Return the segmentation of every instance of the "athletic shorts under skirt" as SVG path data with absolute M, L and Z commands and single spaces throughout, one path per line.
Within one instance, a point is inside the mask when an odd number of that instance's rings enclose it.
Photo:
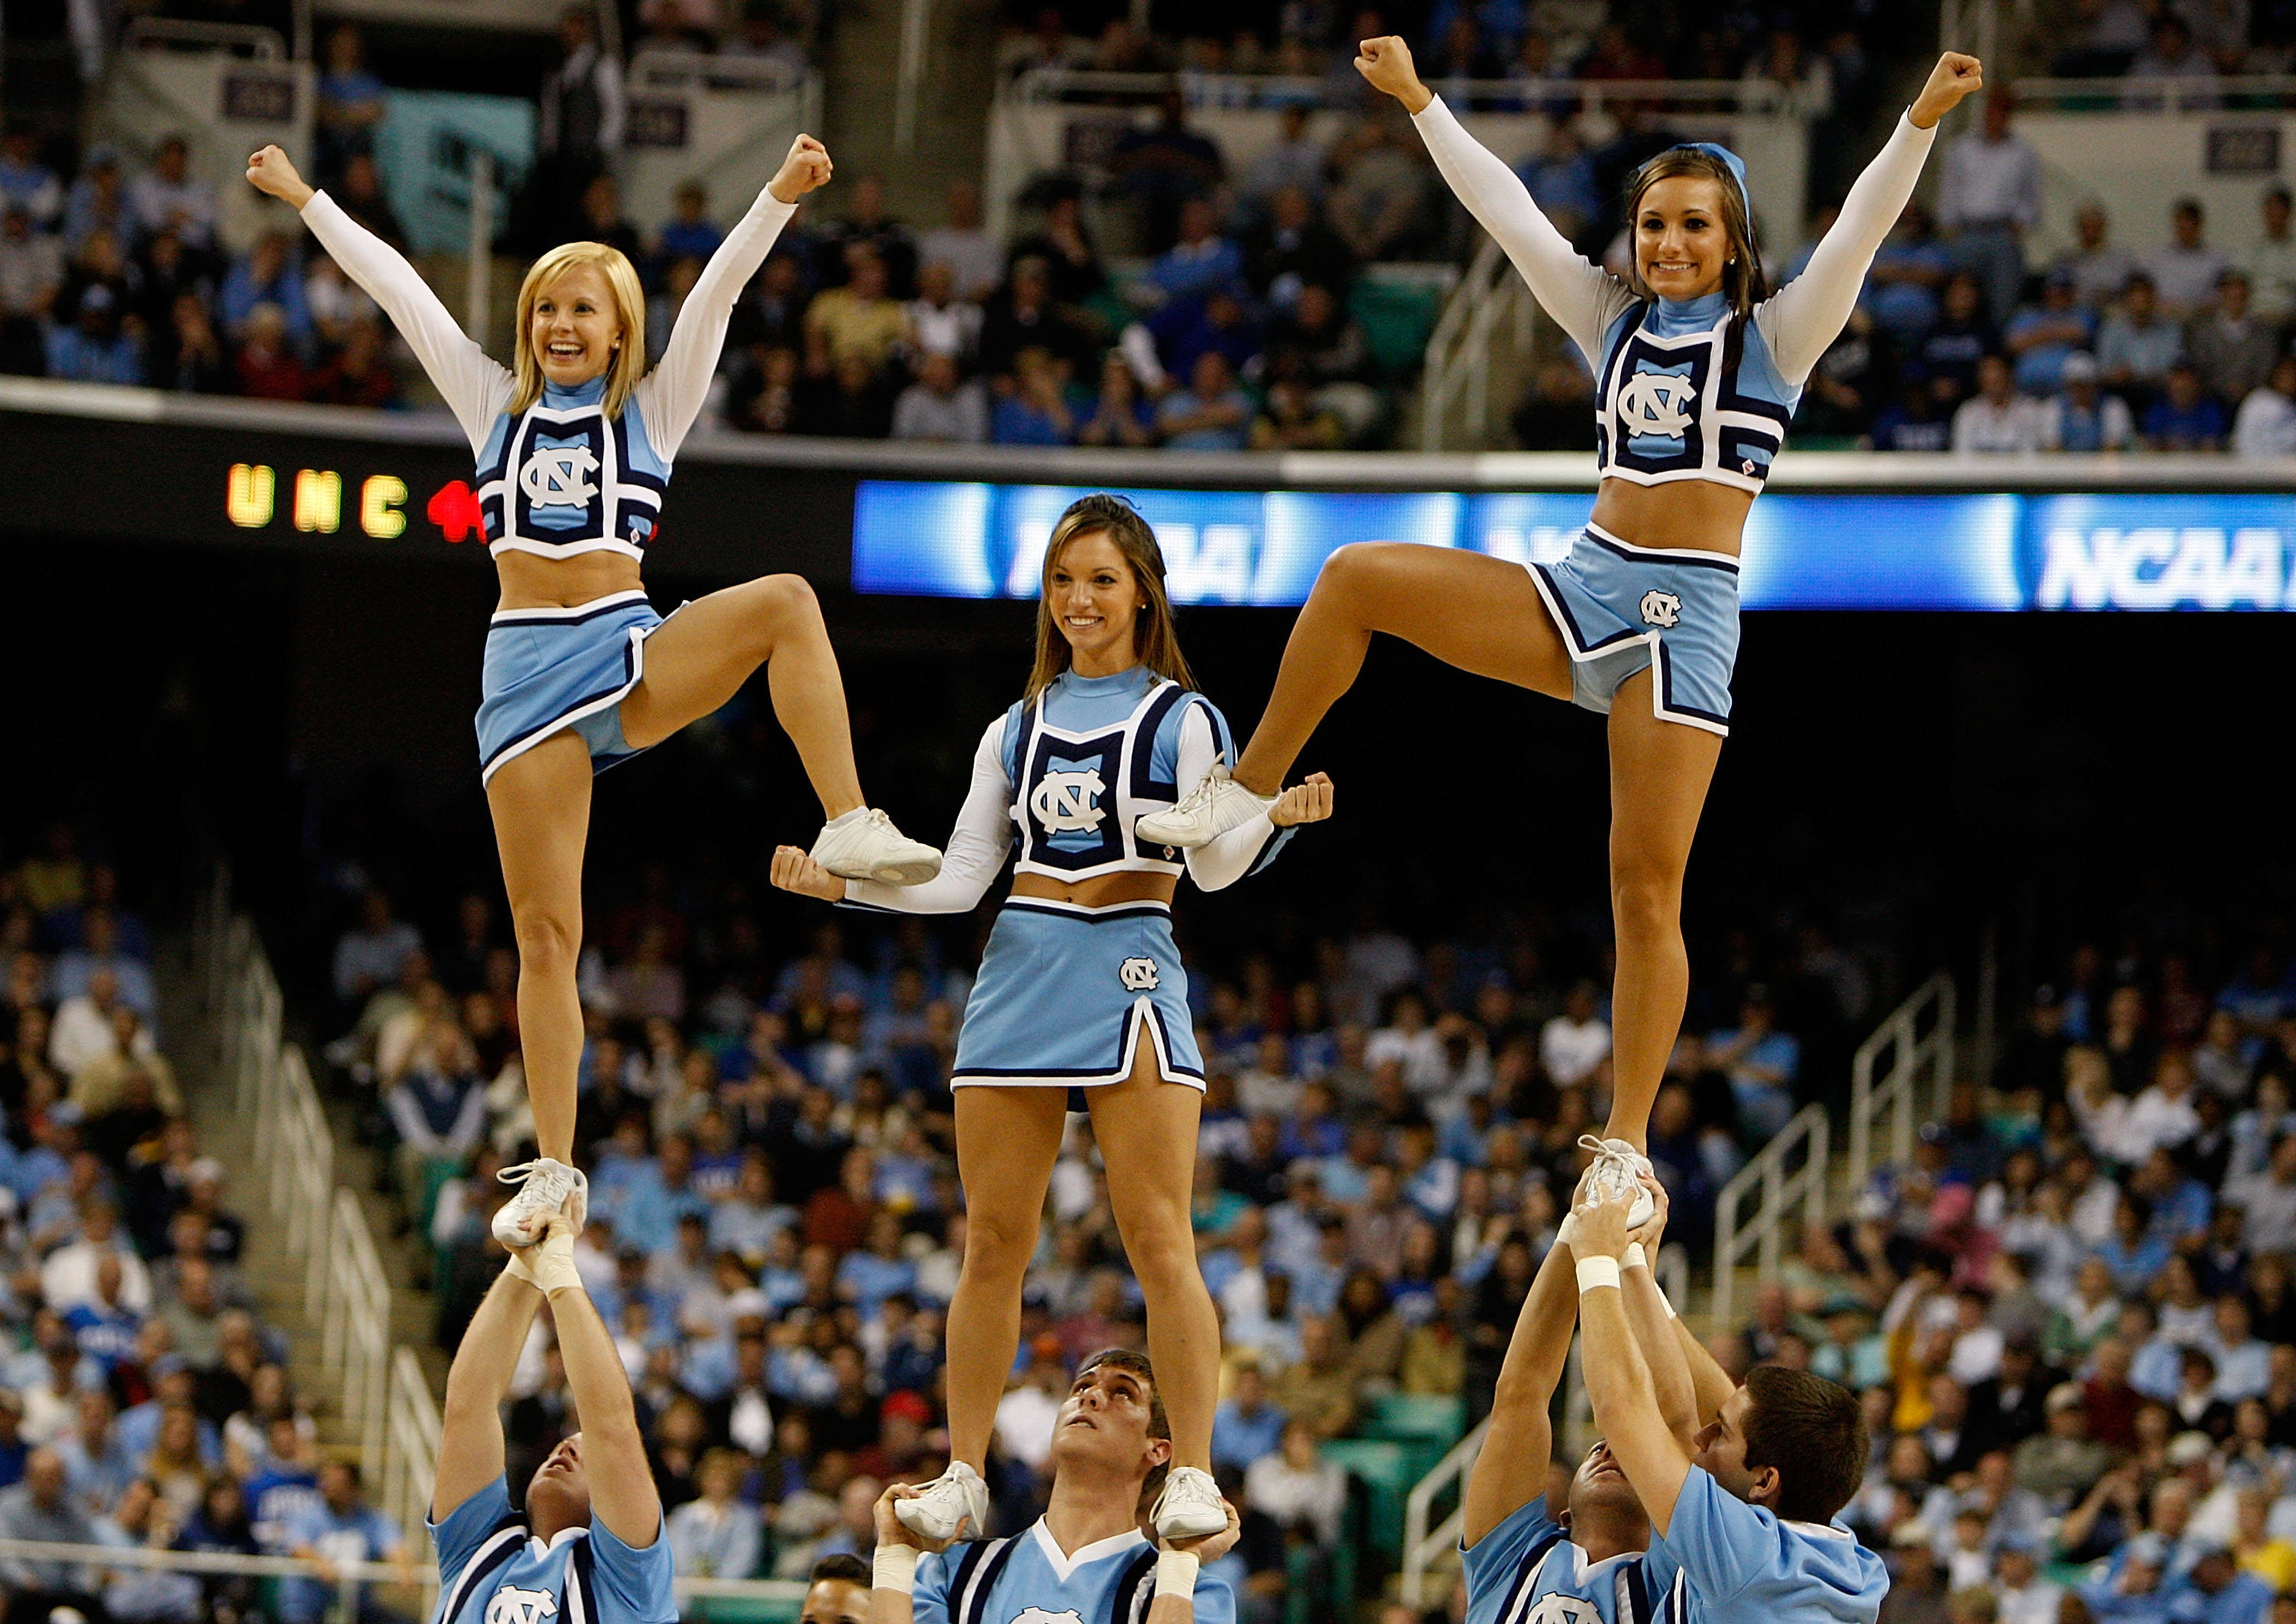
M 1128 903 L 1093 911 L 1037 898 L 1015 898 L 999 910 L 965 1009 L 951 1079 L 952 1087 L 980 1086 L 1088 1087 L 1123 1081 L 1131 1076 L 1140 1044 L 1150 1046 L 1163 1080 L 1202 1089 L 1205 1077 L 1188 1003 L 1186 975 L 1174 942 L 1168 909 L 1160 903 Z
M 1607 715 L 1618 687 L 1639 670 L 1654 667 L 1652 693 L 1656 717 L 1726 736 L 1731 709 L 1730 684 L 1739 642 L 1739 563 L 1730 555 L 1702 551 L 1637 547 L 1589 524 L 1558 564 L 1528 566 L 1546 606 L 1562 633 L 1572 660 L 1574 704 Z
M 483 782 L 506 762 L 561 731 L 572 730 L 586 741 L 596 772 L 638 754 L 622 734 L 619 703 L 643 677 L 645 640 L 664 622 L 640 590 L 631 590 L 570 609 L 551 608 L 499 611 L 490 620 L 483 660 L 482 702 L 475 718 Z

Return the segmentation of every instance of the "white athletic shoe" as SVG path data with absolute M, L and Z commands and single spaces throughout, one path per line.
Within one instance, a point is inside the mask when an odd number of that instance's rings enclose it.
M 1191 791 L 1170 809 L 1141 817 L 1135 827 L 1142 845 L 1163 845 L 1186 849 L 1200 847 L 1275 806 L 1278 796 L 1261 796 L 1234 782 L 1226 765 L 1217 765 Z
M 977 1472 L 962 1461 L 953 1461 L 946 1471 L 914 1497 L 895 1501 L 895 1516 L 907 1530 L 930 1544 L 938 1545 L 960 1538 L 969 1531 L 973 1538 L 985 1538 L 990 1504 L 986 1484 Z
M 812 849 L 811 858 L 830 873 L 842 878 L 873 881 L 898 886 L 915 885 L 933 879 L 941 869 L 941 851 L 903 836 L 882 810 L 862 808 L 825 824 Z
M 1589 1173 L 1591 1189 L 1607 1193 L 1632 1193 L 1635 1201 L 1628 1213 L 1628 1230 L 1641 1227 L 1655 1216 L 1655 1199 L 1639 1184 L 1639 1175 L 1652 1172 L 1652 1163 L 1628 1142 L 1583 1135 L 1578 1141 L 1579 1147 L 1594 1152 L 1595 1160 Z
M 509 1249 L 523 1249 L 539 1238 L 542 1218 L 547 1212 L 562 1211 L 570 1218 L 578 1235 L 586 1224 L 587 1177 L 575 1168 L 552 1159 L 539 1158 L 532 1161 L 503 1169 L 497 1176 L 504 1184 L 520 1186 L 518 1193 L 495 1214 L 491 1226 L 495 1237 Z
M 1201 1469 L 1187 1467 L 1172 1468 L 1151 1516 L 1157 1536 L 1165 1540 L 1189 1539 L 1219 1532 L 1227 1526 L 1227 1510 L 1213 1476 Z

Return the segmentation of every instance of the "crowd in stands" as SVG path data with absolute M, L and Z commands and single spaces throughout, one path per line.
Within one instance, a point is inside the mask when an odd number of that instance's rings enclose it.
M 402 1557 L 401 1534 L 366 1503 L 356 1464 L 322 1457 L 316 1426 L 286 1370 L 284 1340 L 258 1319 L 242 1267 L 246 1229 L 226 1201 L 223 1169 L 201 1149 L 168 1057 L 146 923 L 124 904 L 114 869 L 59 824 L 34 852 L 0 872 L 0 1538 L 96 1546 L 306 1556 L 318 1562 Z M 317 1576 L 259 1585 L 246 1579 L 9 1557 L 0 1559 L 0 1610 L 8 1620 L 77 1616 L 137 1624 L 318 1624 L 336 1593 Z
M 2020 1624 L 2264 1624 L 2296 1604 L 2296 1305 L 2289 1251 L 2296 1210 L 2296 979 L 2267 933 L 2263 947 L 2214 972 L 2178 951 L 2073 952 L 2059 981 L 2037 991 L 1983 1091 L 1960 1089 L 1946 1120 L 1925 1128 L 1911 1164 L 1878 1173 L 1849 1221 L 1815 1229 L 1728 1350 L 1812 1368 L 1860 1390 L 1874 1433 L 1874 1462 L 1848 1521 L 1893 1565 L 1887 1623 Z
M 803 1576 L 823 1554 L 870 1551 L 870 1506 L 889 1478 L 927 1479 L 939 1470 L 944 1317 L 964 1244 L 947 1078 L 971 974 L 971 933 L 945 941 L 915 921 L 881 937 L 845 936 L 836 923 L 777 945 L 743 902 L 691 902 L 660 872 L 595 911 L 580 979 L 588 1025 L 576 1155 L 591 1177 L 590 1224 L 577 1257 L 633 1378 L 682 1574 Z M 1605 992 L 1560 965 L 1600 964 L 1551 927 L 1510 926 L 1492 941 L 1418 943 L 1370 923 L 1285 960 L 1262 950 L 1192 976 L 1210 1076 L 1196 1189 L 1202 1263 L 1222 1314 L 1226 1370 L 1214 1454 L 1248 1524 L 1235 1573 L 1254 1620 L 1339 1616 L 1326 1552 L 1351 1502 L 1348 1477 L 1317 1446 L 1355 1434 L 1391 1393 L 1457 1400 L 1463 1423 L 1486 1410 L 1506 1337 L 1579 1164 L 1576 1139 L 1607 1109 L 1610 1046 Z M 487 1226 L 530 1132 L 515 1036 L 515 959 L 497 904 L 446 898 L 424 931 L 373 890 L 345 899 L 331 967 L 340 1038 L 327 1054 L 392 1150 L 412 1220 L 435 1252 L 442 1340 L 451 1345 L 501 1260 Z M 1808 1078 L 1800 1034 L 1853 1029 L 1871 1017 L 1872 981 L 1857 959 L 1816 933 L 1716 980 L 1660 1102 L 1653 1148 L 1678 1192 L 1677 1234 L 1700 1246 L 1718 1185 L 1794 1109 Z M 1083 1119 L 1057 1167 L 990 1479 L 1006 1527 L 1033 1517 L 1054 1410 L 1079 1357 L 1141 1337 L 1140 1306 Z M 509 1428 L 514 1450 L 533 1460 L 567 1423 L 551 1353 L 538 1346 L 522 1371 Z

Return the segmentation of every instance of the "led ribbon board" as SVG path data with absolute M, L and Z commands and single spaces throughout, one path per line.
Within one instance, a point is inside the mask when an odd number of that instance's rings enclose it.
M 2068 495 L 1769 493 L 1751 508 L 1743 546 L 1742 599 L 1749 609 L 1939 611 L 2296 610 L 2296 499 L 2286 495 L 2125 493 Z M 1167 559 L 1172 596 L 1185 603 L 1282 606 L 1302 603 L 1324 558 L 1346 543 L 1379 540 L 1461 548 L 1520 562 L 1559 561 L 1593 506 L 1587 494 L 1353 493 L 1136 489 L 1125 492 L 1155 529 Z M 1037 591 L 1045 543 L 1060 513 L 1086 488 L 861 480 L 855 497 L 852 582 L 862 592 L 965 598 L 1031 597 Z

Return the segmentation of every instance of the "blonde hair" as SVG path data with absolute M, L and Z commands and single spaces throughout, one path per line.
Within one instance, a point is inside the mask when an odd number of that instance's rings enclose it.
M 622 329 L 621 340 L 608 367 L 603 408 L 608 419 L 618 417 L 645 369 L 644 298 L 636 273 L 627 257 L 618 249 L 596 242 L 573 242 L 551 249 L 534 262 L 521 285 L 516 306 L 514 344 L 515 390 L 508 409 L 512 417 L 521 414 L 541 398 L 545 381 L 532 345 L 531 330 L 535 304 L 543 291 L 572 268 L 588 265 L 599 268 L 612 294 Z
M 1052 575 L 1066 545 L 1084 535 L 1104 534 L 1130 566 L 1144 600 L 1134 625 L 1135 652 L 1142 665 L 1192 691 L 1196 685 L 1178 644 L 1165 580 L 1165 563 L 1152 529 L 1136 509 L 1119 496 L 1095 492 L 1074 502 L 1059 519 L 1046 548 L 1041 578 L 1034 664 L 1024 693 L 1024 700 L 1032 700 L 1071 666 L 1072 650 L 1059 628 L 1052 597 Z

